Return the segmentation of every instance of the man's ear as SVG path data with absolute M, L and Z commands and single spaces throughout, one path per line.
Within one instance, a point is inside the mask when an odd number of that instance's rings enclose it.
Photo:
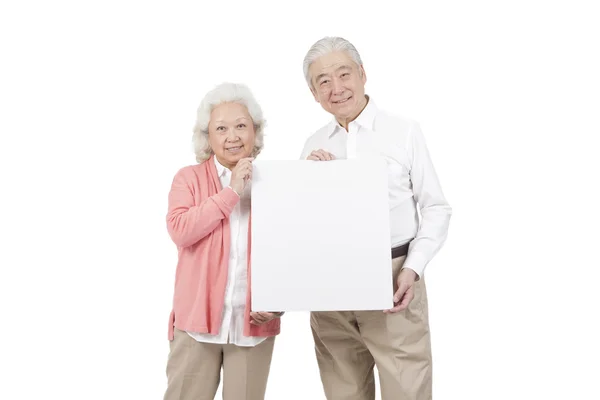
M 360 67 L 362 82 L 363 80 L 363 84 L 366 84 L 367 78 L 366 73 L 362 64 Z

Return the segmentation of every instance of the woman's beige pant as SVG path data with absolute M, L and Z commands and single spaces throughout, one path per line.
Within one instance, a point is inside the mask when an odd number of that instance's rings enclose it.
M 214 344 L 198 342 L 185 332 L 175 329 L 174 340 L 170 342 L 170 352 L 167 365 L 168 386 L 163 400 L 213 400 L 220 382 L 221 370 L 223 370 L 223 400 L 264 400 L 275 338 L 271 337 L 254 347 L 243 347 L 230 344 Z

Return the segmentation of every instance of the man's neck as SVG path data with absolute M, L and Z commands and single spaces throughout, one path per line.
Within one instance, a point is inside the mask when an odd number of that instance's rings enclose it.
M 366 94 L 363 98 L 363 102 L 359 105 L 358 109 L 359 111 L 353 116 L 348 118 L 342 119 L 340 119 L 336 117 L 336 119 L 339 125 L 343 127 L 346 131 L 348 131 L 348 127 L 350 122 L 354 121 L 362 112 L 366 107 L 368 103 L 369 100 L 367 95 Z

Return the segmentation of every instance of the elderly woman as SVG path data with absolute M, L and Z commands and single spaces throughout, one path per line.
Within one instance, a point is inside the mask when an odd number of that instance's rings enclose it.
M 223 399 L 228 400 L 263 400 L 265 394 L 275 337 L 280 331 L 280 313 L 250 312 L 250 183 L 253 159 L 262 150 L 264 121 L 261 108 L 247 87 L 239 84 L 224 83 L 209 92 L 199 105 L 193 139 L 198 164 L 181 168 L 174 178 L 169 195 L 167 222 L 168 231 L 178 250 L 173 307 L 169 322 L 170 352 L 167 365 L 168 386 L 164 400 L 186 399 L 203 400 L 213 399 L 219 385 L 221 370 L 223 368 Z

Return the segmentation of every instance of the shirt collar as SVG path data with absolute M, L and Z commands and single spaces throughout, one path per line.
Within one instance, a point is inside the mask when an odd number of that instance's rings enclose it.
M 213 156 L 214 161 L 217 171 L 219 177 L 225 176 L 227 172 L 227 168 L 224 166 L 218 161 L 216 156 Z
M 367 104 L 362 111 L 353 122 L 361 126 L 370 130 L 373 130 L 374 121 L 377 114 L 377 107 L 373 100 L 370 96 L 366 95 L 367 99 Z M 332 136 L 336 133 L 343 129 L 334 117 L 327 126 L 328 137 Z

